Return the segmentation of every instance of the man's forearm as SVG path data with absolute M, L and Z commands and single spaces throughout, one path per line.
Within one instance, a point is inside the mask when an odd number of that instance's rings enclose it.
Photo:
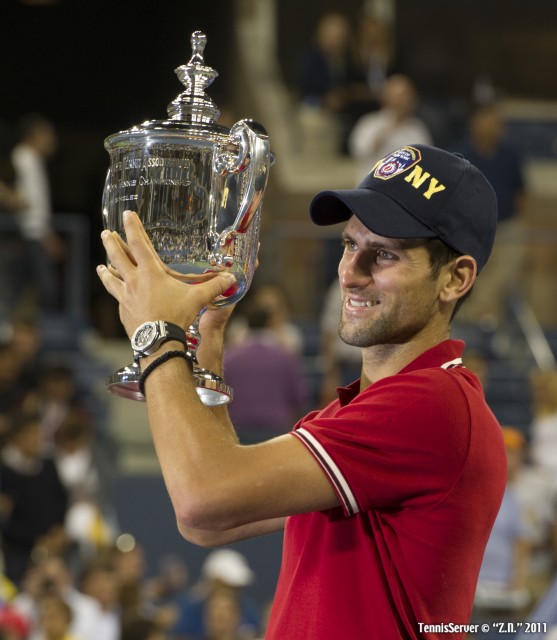
M 265 535 L 281 531 L 284 529 L 286 518 L 274 518 L 272 519 L 251 523 L 220 532 L 208 531 L 190 528 L 182 524 L 178 523 L 178 528 L 182 536 L 191 543 L 204 547 L 211 548 L 234 543 L 247 539 Z
M 225 479 L 235 474 L 235 460 L 239 455 L 238 439 L 229 419 L 225 407 L 207 407 L 200 402 L 192 374 L 188 366 L 182 359 L 174 358 L 154 369 L 145 382 L 148 414 L 154 443 L 169 493 L 179 522 L 194 528 L 211 528 L 205 518 L 211 518 L 212 508 L 218 510 L 214 518 L 220 520 L 215 526 L 223 529 L 227 528 L 225 516 L 221 526 L 220 517 L 227 498 L 222 494 L 227 487 Z M 176 347 L 170 342 L 141 364 L 143 368 L 165 351 L 171 350 Z
M 197 353 L 197 358 L 200 366 L 224 378 L 224 367 L 223 363 L 224 357 L 224 326 L 217 328 L 212 327 L 207 332 L 206 328 L 202 334 Z M 227 405 L 218 405 L 211 407 L 212 412 L 218 419 L 227 423 L 233 428 L 228 414 Z

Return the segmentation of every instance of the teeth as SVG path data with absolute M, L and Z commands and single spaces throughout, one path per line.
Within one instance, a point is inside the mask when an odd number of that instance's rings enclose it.
M 375 304 L 371 301 L 355 301 L 351 299 L 349 301 L 351 306 L 358 307 L 370 307 L 374 305 Z

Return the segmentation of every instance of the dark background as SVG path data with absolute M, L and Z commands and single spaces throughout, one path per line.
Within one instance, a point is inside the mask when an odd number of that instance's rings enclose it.
M 210 89 L 210 95 L 219 106 L 228 104 L 233 75 L 233 52 L 232 1 L 193 2 L 186 0 L 132 0 L 59 0 L 42 4 L 41 0 L 3 0 L 0 4 L 0 152 L 6 153 L 13 144 L 17 120 L 24 114 L 38 112 L 49 118 L 57 128 L 59 139 L 58 151 L 50 163 L 53 206 L 57 213 L 79 213 L 85 215 L 89 223 L 91 265 L 105 261 L 99 236 L 102 226 L 100 207 L 108 158 L 102 142 L 110 134 L 147 120 L 166 118 L 166 106 L 184 89 L 174 72 L 175 68 L 188 62 L 192 54 L 190 39 L 193 31 L 200 30 L 208 35 L 205 62 L 220 72 Z M 117 316 L 114 305 L 103 290 L 91 266 L 90 272 L 91 321 L 94 326 L 102 325 L 103 319 Z M 106 330 L 122 334 L 117 322 Z
M 99 128 L 107 133 L 128 127 L 131 123 L 164 116 L 166 105 L 182 88 L 173 71 L 176 67 L 187 62 L 191 56 L 190 38 L 192 31 L 201 30 L 208 34 L 206 62 L 222 74 L 215 82 L 211 95 L 224 95 L 231 76 L 227 69 L 232 41 L 231 13 L 232 3 L 224 1 L 196 2 L 185 0 L 132 0 L 59 0 L 53 4 L 41 5 L 24 4 L 19 0 L 3 0 L 0 12 L 0 54 L 2 62 L 2 82 L 0 112 L 3 118 L 13 118 L 30 109 L 50 115 L 59 125 Z
M 4 142 L 9 145 L 13 126 L 20 116 L 29 112 L 41 112 L 53 121 L 60 135 L 60 147 L 52 165 L 54 208 L 62 212 L 81 212 L 90 216 L 95 229 L 105 171 L 108 165 L 108 157 L 103 147 L 103 140 L 108 135 L 148 119 L 165 118 L 167 104 L 182 91 L 183 87 L 174 73 L 175 68 L 187 62 L 191 56 L 190 36 L 193 31 L 201 30 L 209 35 L 205 61 L 220 72 L 210 92 L 217 104 L 226 101 L 231 74 L 228 70 L 232 37 L 230 2 L 199 3 L 171 0 L 157 3 L 145 0 L 124 1 L 120 0 L 62 0 L 46 5 L 29 5 L 17 0 L 3 0 L 0 12 L 0 55 L 2 74 L 0 89 L 0 119 L 4 124 Z

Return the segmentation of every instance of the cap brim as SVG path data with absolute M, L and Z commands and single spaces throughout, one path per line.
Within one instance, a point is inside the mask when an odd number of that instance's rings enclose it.
M 310 218 L 318 225 L 325 226 L 347 221 L 353 214 L 372 232 L 385 237 L 396 238 L 405 238 L 436 237 L 438 234 L 418 220 L 390 198 L 382 193 L 369 189 L 361 189 L 325 191 L 318 193 L 313 199 L 310 205 Z

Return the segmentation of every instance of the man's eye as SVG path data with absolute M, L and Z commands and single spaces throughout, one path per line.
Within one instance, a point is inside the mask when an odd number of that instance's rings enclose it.
M 380 249 L 377 251 L 377 255 L 378 259 L 383 260 L 391 260 L 395 259 L 395 255 L 394 254 L 390 252 L 385 250 Z
M 354 250 L 356 246 L 356 244 L 351 240 L 347 239 L 343 239 L 341 242 L 341 246 L 346 250 Z

